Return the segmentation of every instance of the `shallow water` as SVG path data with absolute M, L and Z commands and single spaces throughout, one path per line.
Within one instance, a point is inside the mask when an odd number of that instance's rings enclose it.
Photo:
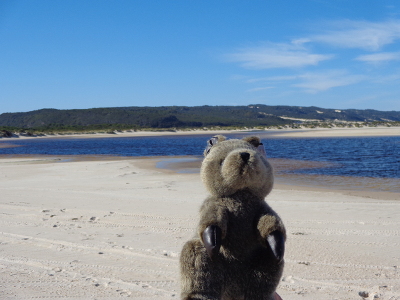
M 278 184 L 292 185 L 297 187 L 301 186 L 307 188 L 319 188 L 339 190 L 358 191 L 364 196 L 368 197 L 370 192 L 379 192 L 400 193 L 400 178 L 381 178 L 371 177 L 349 176 L 332 175 L 310 174 L 305 174 L 304 170 L 321 169 L 331 166 L 325 162 L 305 161 L 286 159 L 281 159 L 271 158 L 269 160 L 274 169 L 275 181 Z M 199 173 L 202 160 L 202 156 L 195 156 L 191 157 L 179 157 L 163 158 L 155 164 L 157 168 L 173 170 L 178 173 Z M 400 200 L 400 195 L 398 198 L 394 195 L 390 196 L 386 195 L 387 199 L 395 199 Z M 381 197 L 386 198 L 382 194 Z
M 226 136 L 233 138 L 240 138 L 249 134 L 261 136 L 265 146 L 268 158 L 298 160 L 297 167 L 301 162 L 305 162 L 302 168 L 287 166 L 284 171 L 288 174 L 324 175 L 335 176 L 386 178 L 400 178 L 400 137 L 314 138 L 271 138 L 267 132 L 232 134 Z M 0 140 L 0 144 L 7 144 L 7 148 L 0 148 L 0 154 L 9 156 L 16 155 L 99 155 L 134 156 L 201 156 L 207 141 L 211 136 L 207 135 L 189 136 L 147 137 L 85 138 L 48 138 L 44 139 L 36 138 L 20 140 L 16 139 L 8 139 Z M 310 167 L 311 162 L 321 162 L 316 166 Z M 10 147 L 11 143 L 17 147 Z

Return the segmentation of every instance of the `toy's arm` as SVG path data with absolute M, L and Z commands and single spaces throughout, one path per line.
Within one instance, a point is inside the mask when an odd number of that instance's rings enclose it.
M 271 249 L 274 255 L 278 261 L 282 260 L 284 255 L 285 247 L 286 233 L 285 228 L 280 218 L 276 215 L 266 214 L 267 215 L 262 215 L 257 224 L 257 228 L 260 234 L 260 242 Z
M 200 219 L 198 230 L 199 235 L 210 257 L 212 258 L 219 253 L 222 242 L 226 235 L 228 221 L 226 211 L 221 207 L 213 203 L 206 202 L 203 206 L 201 210 L 201 214 Z

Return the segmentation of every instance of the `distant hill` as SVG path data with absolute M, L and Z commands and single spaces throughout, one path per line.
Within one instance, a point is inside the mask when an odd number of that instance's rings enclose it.
M 48 130 L 55 129 L 110 127 L 155 128 L 175 128 L 188 127 L 192 128 L 201 127 L 219 126 L 223 127 L 230 126 L 244 127 L 269 126 L 277 126 L 308 121 L 330 122 L 339 121 L 368 122 L 400 122 L 400 111 L 359 110 L 353 109 L 340 110 L 336 109 L 327 109 L 315 107 L 281 106 L 252 105 L 247 106 L 199 106 L 195 107 L 177 106 L 151 107 L 123 107 L 61 110 L 53 109 L 43 109 L 34 111 L 17 113 L 4 113 L 0 115 L 0 126 L 9 128 L 30 129 L 44 129 Z

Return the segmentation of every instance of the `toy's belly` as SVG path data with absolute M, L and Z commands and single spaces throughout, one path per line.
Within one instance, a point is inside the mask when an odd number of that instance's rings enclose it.
M 237 258 L 243 258 L 251 254 L 262 246 L 259 239 L 259 236 L 256 225 L 252 218 L 247 217 L 245 218 L 239 216 L 234 218 L 232 216 L 229 220 L 227 228 L 227 233 L 222 245 L 225 250 Z

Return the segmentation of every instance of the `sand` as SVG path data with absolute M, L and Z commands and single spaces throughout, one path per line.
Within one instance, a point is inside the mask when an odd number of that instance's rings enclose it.
M 207 194 L 196 171 L 198 160 L 189 158 L 180 159 L 173 169 L 170 158 L 92 158 L 68 159 L 53 157 L 2 158 L 0 160 L 0 299 L 109 299 L 130 297 L 137 299 L 179 299 L 179 283 L 178 260 L 182 244 L 193 235 L 197 220 L 198 209 Z M 342 186 L 306 185 L 281 175 L 279 171 L 286 163 L 274 161 L 277 171 L 277 184 L 266 200 L 280 214 L 288 230 L 284 274 L 277 291 L 285 299 L 361 299 L 359 292 L 367 299 L 400 299 L 400 194 L 394 190 L 381 192 Z M 171 167 L 173 170 L 155 168 L 156 164 L 161 161 L 158 166 Z
M 339 137 L 376 136 L 400 136 L 400 127 L 394 127 L 380 126 L 378 127 L 371 127 L 349 128 L 342 128 L 338 127 L 334 128 L 329 128 L 301 129 L 289 130 L 291 129 L 286 129 L 279 131 L 274 131 L 274 135 L 281 135 L 287 137 Z

